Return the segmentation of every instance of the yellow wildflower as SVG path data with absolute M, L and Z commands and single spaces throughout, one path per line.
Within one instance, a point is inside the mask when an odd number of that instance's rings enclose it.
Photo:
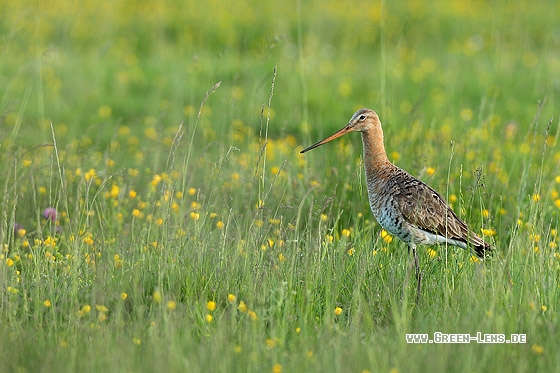
M 177 305 L 175 301 L 171 300 L 170 299 L 167 303 L 167 309 L 172 311 L 175 310 Z
M 161 175 L 157 174 L 155 174 L 151 182 L 152 187 L 153 186 L 157 186 L 163 179 L 163 177 Z
M 91 309 L 91 306 L 87 304 L 83 306 L 82 307 L 78 312 L 78 314 L 81 318 L 82 317 L 90 313 Z
M 481 228 L 481 231 L 484 236 L 495 236 L 496 234 L 496 230 L 494 229 L 487 229 Z
M 533 344 L 531 349 L 532 349 L 533 352 L 538 355 L 543 354 L 544 350 L 543 346 L 537 344 Z
M 162 299 L 162 293 L 157 290 L 155 291 L 154 292 L 152 296 L 153 300 L 153 301 L 157 303 L 161 303 Z
M 254 321 L 257 321 L 258 320 L 258 316 L 257 316 L 256 312 L 255 312 L 251 310 L 249 310 L 248 313 L 249 317 Z
M 383 229 L 382 228 L 380 235 L 383 240 L 387 243 L 391 243 L 393 239 L 393 238 L 390 233 Z
M 18 289 L 11 286 L 8 286 L 7 289 L 8 293 L 12 294 L 16 294 L 20 291 Z
M 120 192 L 120 188 L 116 185 L 112 185 L 111 187 L 110 196 L 115 199 L 118 198 Z

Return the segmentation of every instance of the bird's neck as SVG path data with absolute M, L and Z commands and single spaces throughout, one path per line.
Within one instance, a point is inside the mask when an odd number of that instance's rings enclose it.
M 364 156 L 364 163 L 366 174 L 373 176 L 375 174 L 380 170 L 384 169 L 390 162 L 386 154 L 383 141 L 383 132 L 380 126 L 377 126 L 362 132 L 362 136 Z

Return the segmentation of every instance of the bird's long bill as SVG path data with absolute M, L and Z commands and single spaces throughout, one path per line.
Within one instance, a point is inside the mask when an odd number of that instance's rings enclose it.
M 335 139 L 340 137 L 349 132 L 351 132 L 351 127 L 349 124 L 344 127 L 335 133 L 328 137 L 306 148 L 299 153 L 304 153 L 310 150 L 322 145 Z

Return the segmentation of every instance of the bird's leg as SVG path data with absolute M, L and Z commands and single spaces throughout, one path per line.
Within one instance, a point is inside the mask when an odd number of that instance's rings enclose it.
M 423 274 L 420 269 L 419 260 L 417 254 L 416 246 L 415 244 L 411 244 L 413 253 L 415 267 L 415 271 L 417 282 L 417 301 L 419 301 L 421 292 L 421 286 L 423 275 Z

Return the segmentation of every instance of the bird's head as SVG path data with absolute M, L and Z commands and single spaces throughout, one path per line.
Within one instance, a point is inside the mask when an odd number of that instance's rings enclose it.
M 347 125 L 335 133 L 328 137 L 308 147 L 301 151 L 302 154 L 308 151 L 333 140 L 342 136 L 347 133 L 356 131 L 361 132 L 365 131 L 375 126 L 380 126 L 378 115 L 372 110 L 364 108 L 357 111 L 351 118 Z

